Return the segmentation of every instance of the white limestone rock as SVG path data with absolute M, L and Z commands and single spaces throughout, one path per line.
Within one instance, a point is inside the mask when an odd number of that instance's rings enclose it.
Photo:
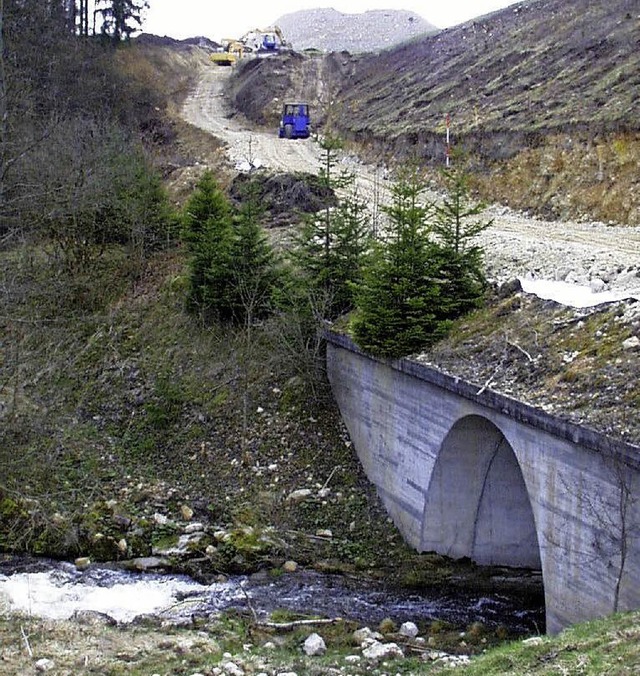
M 542 644 L 543 642 L 543 638 L 539 636 L 535 636 L 523 640 L 522 643 L 523 645 L 532 646 L 538 646 Z
M 368 627 L 364 627 L 359 629 L 358 629 L 353 632 L 353 639 L 358 645 L 362 646 L 366 642 L 370 643 L 374 641 L 379 641 L 383 639 L 383 635 L 378 632 L 372 630 Z
M 318 633 L 313 633 L 308 636 L 303 645 L 303 650 L 308 657 L 323 655 L 326 651 L 326 645 L 322 637 Z
M 288 501 L 293 502 L 299 502 L 303 501 L 312 496 L 313 491 L 309 489 L 299 489 L 292 492 L 288 497 Z
M 399 634 L 406 637 L 410 638 L 414 638 L 418 635 L 419 631 L 417 626 L 414 622 L 407 621 L 402 624 L 399 630 Z
M 41 673 L 49 672 L 55 668 L 55 663 L 51 660 L 46 658 L 42 658 L 35 662 L 35 666 L 36 672 Z
M 234 662 L 229 661 L 222 664 L 223 672 L 229 676 L 244 676 L 245 672 L 241 667 Z
M 372 663 L 377 663 L 383 660 L 398 658 L 404 658 L 404 654 L 400 647 L 395 643 L 381 643 L 376 641 L 363 650 L 363 657 L 368 661 Z

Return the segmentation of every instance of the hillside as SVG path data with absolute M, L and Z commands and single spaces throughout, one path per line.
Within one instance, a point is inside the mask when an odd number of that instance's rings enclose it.
M 355 53 L 380 51 L 421 35 L 434 32 L 437 28 L 413 12 L 402 10 L 372 10 L 357 14 L 346 14 L 330 8 L 299 11 L 281 16 L 276 22 L 282 29 L 287 40 L 296 51 L 315 49 L 325 52 L 344 51 Z
M 483 197 L 548 217 L 608 220 L 623 223 L 640 223 L 640 192 L 637 186 L 637 163 L 640 156 L 640 46 L 638 14 L 628 0 L 598 0 L 586 4 L 581 0 L 536 0 L 523 3 L 377 54 L 357 57 L 334 56 L 320 66 L 312 59 L 299 58 L 283 67 L 276 62 L 264 62 L 241 69 L 232 90 L 236 105 L 251 119 L 261 123 L 273 116 L 272 96 L 308 99 L 314 105 L 315 121 L 322 126 L 328 123 L 374 161 L 417 159 L 436 167 L 444 162 L 445 115 L 450 114 L 453 150 L 467 154 L 474 171 L 477 187 Z M 321 87 L 316 80 L 319 71 L 329 73 Z
M 517 133 L 532 134 L 588 129 L 594 132 L 636 130 L 640 100 L 640 56 L 639 19 L 628 0 L 597 1 L 586 4 L 581 0 L 536 0 L 520 4 L 358 62 L 351 78 L 342 91 L 342 101 L 350 116 L 343 127 L 353 135 L 370 134 L 377 139 L 390 138 L 392 144 L 404 137 L 431 133 L 441 126 L 447 113 L 451 114 L 454 133 L 468 137 Z M 503 140 L 496 144 L 502 157 L 512 151 Z
M 292 560 L 305 567 L 390 579 L 419 588 L 453 580 L 458 584 L 495 584 L 469 563 L 410 553 L 387 519 L 354 454 L 334 405 L 323 387 L 304 387 L 313 364 L 301 363 L 295 325 L 273 321 L 255 333 L 203 323 L 186 311 L 187 260 L 177 240 L 139 260 L 115 240 L 96 263 L 66 270 L 44 241 L 16 239 L 3 241 L 1 275 L 0 445 L 3 473 L 0 482 L 0 545 L 4 551 L 27 551 L 67 558 L 87 554 L 95 560 L 141 557 L 172 546 L 198 523 L 203 537 L 180 556 L 161 565 L 208 578 L 221 572 L 255 571 L 264 576 L 284 575 L 284 564 Z M 387 665 L 345 660 L 357 651 L 349 622 L 323 631 L 331 650 L 325 659 L 303 658 L 300 649 L 306 629 L 280 636 L 258 627 L 248 612 L 174 629 L 152 619 L 138 627 L 110 627 L 106 618 L 86 616 L 70 623 L 49 623 L 29 617 L 7 617 L 3 610 L 0 629 L 5 674 L 32 672 L 35 659 L 47 656 L 64 673 L 240 673 L 267 673 L 330 674 L 390 673 Z M 143 120 L 152 132 L 153 152 L 175 206 L 182 204 L 205 167 L 213 167 L 224 185 L 232 171 L 216 139 L 178 118 L 185 97 L 192 98 L 194 81 L 208 70 L 207 55 L 196 46 L 177 50 L 157 44 L 116 52 L 119 69 L 144 90 L 162 90 L 169 119 Z M 549 673 L 577 669 L 589 674 L 637 668 L 637 615 L 627 615 L 570 632 L 566 636 L 487 655 L 473 673 Z M 600 342 L 604 351 L 575 362 L 568 378 L 557 370 L 544 374 L 570 391 L 572 382 L 591 387 L 590 372 L 596 359 L 617 357 L 626 323 L 604 341 L 598 332 L 619 322 L 614 311 L 585 320 L 579 334 L 551 350 L 577 350 L 574 339 Z M 358 65 L 357 60 L 338 55 L 322 60 L 290 55 L 289 62 L 303 64 L 283 89 L 304 85 L 328 105 L 330 95 Z M 451 627 L 437 620 L 424 627 L 429 647 L 464 653 L 483 653 L 507 634 L 481 626 Z M 478 318 L 496 332 L 503 317 L 523 322 L 533 345 L 538 348 L 539 329 L 526 318 L 548 314 L 549 304 L 533 303 L 531 311 L 509 297 Z M 393 667 L 405 673 L 432 673 L 441 667 L 424 660 L 422 649 Z M 521 370 L 515 358 L 532 345 L 518 341 L 514 351 L 503 333 L 505 365 Z M 283 65 L 283 61 L 249 62 L 240 70 L 241 78 Z M 632 352 L 617 374 L 634 388 Z M 575 317 L 553 315 L 571 333 Z M 442 360 L 450 360 L 455 346 L 443 345 Z M 459 338 L 464 343 L 474 329 L 464 325 Z M 161 103 L 154 98 L 145 110 L 159 112 Z M 216 120 L 231 136 L 229 117 Z M 285 165 L 294 152 L 281 153 Z M 607 402 L 617 407 L 615 390 Z M 303 71 L 308 82 L 296 80 Z

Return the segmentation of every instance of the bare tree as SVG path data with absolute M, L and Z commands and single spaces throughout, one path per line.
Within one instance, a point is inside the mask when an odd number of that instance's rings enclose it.
M 7 122 L 8 118 L 7 89 L 5 59 L 4 20 L 4 0 L 0 0 L 0 205 L 4 204 L 5 198 L 5 179 L 7 156 L 7 151 L 6 147 L 7 139 Z M 0 229 L 0 238 L 3 234 Z

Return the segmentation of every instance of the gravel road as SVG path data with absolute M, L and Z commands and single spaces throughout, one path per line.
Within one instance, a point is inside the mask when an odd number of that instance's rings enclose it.
M 488 277 L 499 282 L 518 276 L 539 279 L 564 281 L 590 286 L 593 291 L 610 291 L 633 290 L 640 294 L 640 227 L 613 226 L 597 222 L 557 222 L 536 220 L 499 205 L 493 205 L 487 209 L 486 217 L 494 219 L 494 225 L 482 235 L 480 243 L 485 247 Z M 279 139 L 275 131 L 264 131 L 252 129 L 230 114 L 224 100 L 223 86 L 230 73 L 227 69 L 219 68 L 204 70 L 197 86 L 184 104 L 183 115 L 185 120 L 226 142 L 228 158 L 236 167 L 248 169 L 251 164 L 279 171 L 299 171 L 316 172 L 319 165 L 319 150 L 313 139 L 289 141 Z M 363 164 L 352 157 L 345 157 L 345 165 L 356 173 L 358 190 L 370 205 L 384 201 L 388 183 L 382 179 L 380 170 Z

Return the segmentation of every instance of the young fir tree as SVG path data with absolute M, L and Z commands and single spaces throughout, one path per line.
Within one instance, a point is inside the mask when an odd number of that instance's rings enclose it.
M 308 295 L 321 310 L 322 318 L 332 320 L 353 307 L 351 283 L 359 281 L 362 259 L 369 246 L 370 227 L 365 205 L 353 189 L 355 179 L 352 173 L 338 170 L 339 152 L 342 147 L 341 140 L 328 135 L 320 143 L 322 153 L 319 177 L 321 185 L 331 190 L 353 190 L 345 197 L 340 198 L 337 208 L 327 204 L 324 209 L 306 219 L 297 238 L 294 259 L 301 271 L 307 287 Z
M 334 237 L 332 253 L 333 268 L 331 280 L 332 284 L 332 318 L 351 311 L 355 305 L 353 294 L 354 286 L 362 281 L 362 270 L 367 253 L 371 250 L 372 244 L 370 215 L 366 205 L 355 190 L 339 202 L 338 206 L 333 214 L 333 233 Z
M 232 250 L 234 241 L 231 208 L 225 196 L 218 187 L 212 173 L 207 171 L 198 182 L 195 192 L 186 204 L 183 220 L 184 228 L 184 238 L 187 243 L 191 257 L 190 262 L 190 287 L 188 299 L 189 307 L 193 310 L 212 315 L 218 319 L 226 320 L 232 318 L 231 282 L 233 278 Z
M 388 232 L 384 240 L 376 246 L 369 265 L 365 267 L 363 281 L 355 287 L 356 313 L 351 324 L 352 333 L 357 343 L 366 351 L 382 356 L 397 357 L 409 354 L 433 342 L 447 330 L 448 324 L 440 318 L 439 308 L 441 304 L 437 250 L 430 238 L 430 220 L 433 214 L 433 206 L 420 201 L 425 186 L 415 170 L 403 176 L 392 188 L 392 204 L 385 209 L 389 219 Z
M 275 255 L 260 224 L 264 211 L 260 203 L 254 184 L 249 184 L 243 196 L 243 201 L 237 213 L 234 225 L 234 234 L 231 252 L 233 272 L 231 295 L 234 320 L 239 323 L 252 324 L 255 320 L 264 318 L 270 313 L 275 286 L 278 278 L 276 259 Z
M 483 264 L 483 251 L 474 241 L 479 234 L 491 226 L 492 220 L 486 221 L 476 218 L 484 210 L 484 205 L 471 199 L 468 183 L 468 177 L 462 169 L 456 168 L 445 170 L 446 195 L 442 203 L 437 206 L 433 227 L 440 249 L 438 253 L 441 272 L 443 305 L 441 310 L 444 317 L 452 319 L 480 306 L 487 286 Z

